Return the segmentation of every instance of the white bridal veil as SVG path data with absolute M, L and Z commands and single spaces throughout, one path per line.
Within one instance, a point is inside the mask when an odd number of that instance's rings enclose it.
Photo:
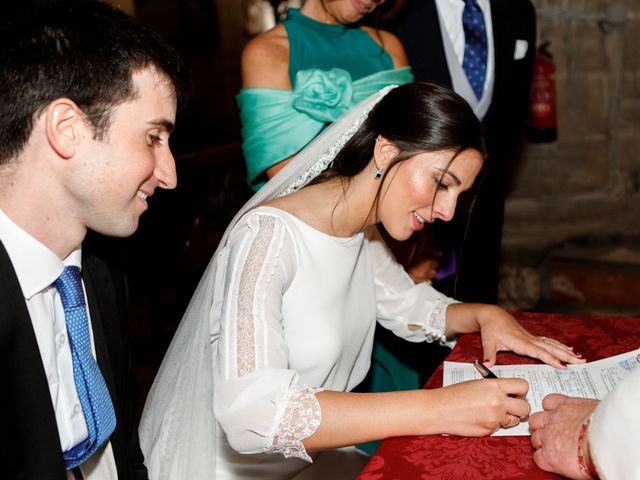
M 177 479 L 208 480 L 215 479 L 216 425 L 213 410 L 213 374 L 217 348 L 223 292 L 221 288 L 225 273 L 227 239 L 232 226 L 249 210 L 270 199 L 288 194 L 304 186 L 326 168 L 338 152 L 363 123 L 373 106 L 394 86 L 390 86 L 365 99 L 342 116 L 299 153 L 296 157 L 247 202 L 230 223 L 200 282 L 176 332 L 149 393 L 138 432 L 151 480 L 173 480 Z

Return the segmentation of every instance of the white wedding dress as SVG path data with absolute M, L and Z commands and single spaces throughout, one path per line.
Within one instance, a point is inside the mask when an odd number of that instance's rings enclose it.
M 360 106 L 360 111 L 343 121 L 341 135 L 328 136 L 329 148 L 314 154 L 317 160 L 298 166 L 293 179 L 283 180 L 278 174 L 279 188 L 260 198 L 265 186 L 232 223 L 201 282 L 170 347 L 147 400 L 140 428 L 141 444 L 151 479 L 239 479 L 352 478 L 364 462 L 354 448 L 318 453 L 307 453 L 300 441 L 312 434 L 323 419 L 315 393 L 321 390 L 350 391 L 363 380 L 369 368 L 376 321 L 410 341 L 446 341 L 444 334 L 446 306 L 454 301 L 425 284 L 415 285 L 393 258 L 374 228 L 346 239 L 324 234 L 280 209 L 257 205 L 271 196 L 300 187 L 321 170 L 370 111 Z M 329 468 L 332 473 L 319 473 L 321 468 Z M 350 471 L 346 459 L 354 460 Z

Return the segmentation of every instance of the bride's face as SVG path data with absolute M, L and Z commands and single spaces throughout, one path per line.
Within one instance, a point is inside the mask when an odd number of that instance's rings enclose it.
M 407 240 L 415 231 L 423 229 L 425 223 L 430 223 L 437 219 L 449 222 L 453 217 L 459 195 L 470 188 L 479 173 L 483 162 L 481 154 L 477 150 L 469 149 L 459 154 L 447 168 L 447 166 L 455 153 L 451 151 L 427 152 L 418 154 L 393 166 L 384 178 L 377 210 L 377 220 L 382 223 L 389 234 L 396 240 Z

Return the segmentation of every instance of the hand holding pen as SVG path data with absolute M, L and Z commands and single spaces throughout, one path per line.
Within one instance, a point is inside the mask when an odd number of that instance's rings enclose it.
M 478 360 L 476 360 L 472 363 L 481 376 L 485 379 L 499 379 L 491 370 Z M 514 426 L 520 423 L 521 418 L 510 413 L 507 413 L 508 417 L 508 421 L 502 424 L 502 427 L 509 428 Z M 506 396 L 513 398 L 518 398 L 518 396 L 514 394 L 509 394 Z

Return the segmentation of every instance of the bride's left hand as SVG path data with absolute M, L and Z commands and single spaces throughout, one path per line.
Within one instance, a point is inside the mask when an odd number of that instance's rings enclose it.
M 489 367 L 495 365 L 497 351 L 510 351 L 522 355 L 536 358 L 556 368 L 565 369 L 567 364 L 576 364 L 585 362 L 581 355 L 574 352 L 572 348 L 554 339 L 543 336 L 536 336 L 530 333 L 511 315 L 502 308 L 495 306 L 491 306 L 478 313 L 477 320 L 479 324 L 485 364 Z

